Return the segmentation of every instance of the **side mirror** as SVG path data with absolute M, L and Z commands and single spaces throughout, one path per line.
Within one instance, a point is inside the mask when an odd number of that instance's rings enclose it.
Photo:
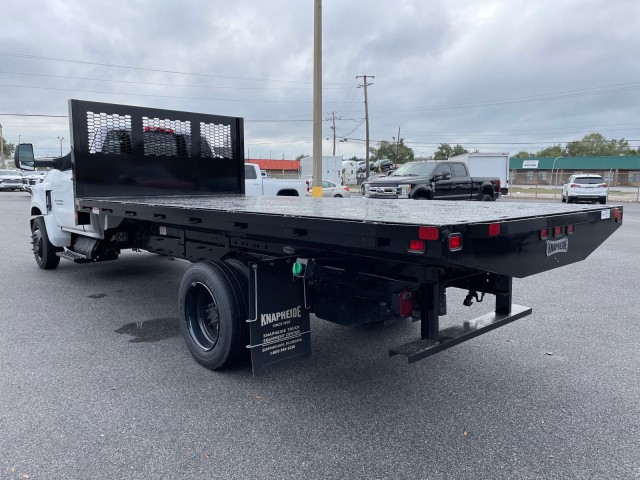
M 438 174 L 434 176 L 432 181 L 435 182 L 443 180 L 447 180 L 451 178 L 451 173 L 446 171 L 444 173 Z
M 22 170 L 31 171 L 35 171 L 35 161 L 32 144 L 20 144 L 15 148 L 14 162 L 16 167 Z

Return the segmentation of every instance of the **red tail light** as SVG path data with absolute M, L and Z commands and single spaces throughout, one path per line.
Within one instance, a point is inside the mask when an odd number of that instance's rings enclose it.
M 418 238 L 423 240 L 434 241 L 439 240 L 439 229 L 436 227 L 419 227 L 418 232 Z
M 450 251 L 458 251 L 462 249 L 462 234 L 460 233 L 454 233 L 450 235 L 449 234 L 448 243 L 448 247 Z
M 306 180 L 307 192 L 308 194 L 311 191 L 310 184 L 309 180 Z
M 501 181 L 502 180 L 498 179 L 497 184 L 497 190 L 498 192 L 501 191 Z
M 566 228 L 566 234 L 569 235 L 573 234 L 574 232 L 574 225 L 567 225 Z
M 410 240 L 409 243 L 409 251 L 413 253 L 424 253 L 424 252 L 426 248 L 426 244 L 424 240 Z
M 614 218 L 616 222 L 622 222 L 622 213 L 618 208 L 614 208 L 613 210 L 612 208 Z
M 562 235 L 562 227 L 560 226 L 555 226 L 557 227 L 553 227 L 553 235 L 554 237 L 558 237 Z
M 494 224 L 490 224 L 488 228 L 488 232 L 489 236 L 496 236 L 500 235 L 500 230 L 501 228 L 500 223 L 492 223 Z
M 146 132 L 152 132 L 168 133 L 172 134 L 176 132 L 171 128 L 157 127 L 146 126 L 144 130 Z
M 570 184 L 570 188 L 581 188 L 581 185 L 577 184 Z
M 607 188 L 607 184 L 605 183 L 604 184 L 600 184 L 599 183 L 598 188 Z
M 549 238 L 549 234 L 548 229 L 542 229 L 540 232 L 540 238 L 541 240 L 545 240 Z

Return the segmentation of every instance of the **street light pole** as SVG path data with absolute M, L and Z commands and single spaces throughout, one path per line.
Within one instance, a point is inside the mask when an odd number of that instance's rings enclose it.
M 556 157 L 553 162 L 551 174 L 552 174 L 552 180 L 553 178 L 553 174 L 555 166 L 555 162 L 560 158 L 563 158 L 562 154 L 561 156 Z M 554 185 L 554 199 L 556 194 L 555 192 L 556 187 L 557 189 L 557 179 L 558 175 L 557 174 L 557 169 L 556 171 L 556 175 Z
M 59 139 L 60 143 L 60 155 L 62 158 L 63 152 L 63 146 L 62 144 L 64 137 L 56 137 Z

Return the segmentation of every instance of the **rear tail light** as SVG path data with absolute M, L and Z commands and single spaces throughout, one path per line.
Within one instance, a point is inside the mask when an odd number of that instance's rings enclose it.
M 574 232 L 574 225 L 567 225 L 566 228 L 566 234 L 569 235 L 573 234 Z
M 553 236 L 556 237 L 560 237 L 562 234 L 562 227 L 560 226 L 555 226 L 557 227 L 553 227 Z
M 449 235 L 448 240 L 448 247 L 450 251 L 458 251 L 462 249 L 462 234 L 460 233 L 454 233 Z
M 577 184 L 570 184 L 570 188 L 581 188 L 581 185 Z
M 490 224 L 488 228 L 488 232 L 489 236 L 496 236 L 500 235 L 500 223 L 492 223 L 494 224 Z
M 424 253 L 426 248 L 426 244 L 424 240 L 410 240 L 409 243 L 409 248 L 408 250 L 413 253 Z
M 501 191 L 501 180 L 498 179 L 497 184 L 497 191 Z
M 307 193 L 310 193 L 311 189 L 310 187 L 310 183 L 309 180 L 306 180 Z
M 439 240 L 439 229 L 436 227 L 419 227 L 418 232 L 418 238 L 423 240 L 434 241 Z
M 145 126 L 144 132 L 152 132 L 167 133 L 174 134 L 175 132 L 172 128 L 156 127 L 149 126 Z
M 548 229 L 544 229 L 540 230 L 540 238 L 541 240 L 545 240 L 549 238 L 549 233 Z
M 598 188 L 607 188 L 608 185 L 605 183 L 604 184 L 600 184 L 599 183 Z
M 612 208 L 613 215 L 616 222 L 622 222 L 622 210 L 621 212 L 618 208 L 614 208 L 613 210 Z

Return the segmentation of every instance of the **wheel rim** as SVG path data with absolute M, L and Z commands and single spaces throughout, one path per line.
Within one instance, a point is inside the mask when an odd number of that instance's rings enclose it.
M 36 228 L 32 234 L 32 238 L 33 252 L 37 259 L 41 261 L 43 258 L 43 250 L 42 233 L 40 229 Z
M 208 287 L 202 283 L 195 282 L 191 284 L 185 300 L 185 317 L 190 335 L 197 346 L 203 350 L 208 351 L 212 350 L 219 341 L 220 333 L 220 324 L 219 311 L 214 297 Z

